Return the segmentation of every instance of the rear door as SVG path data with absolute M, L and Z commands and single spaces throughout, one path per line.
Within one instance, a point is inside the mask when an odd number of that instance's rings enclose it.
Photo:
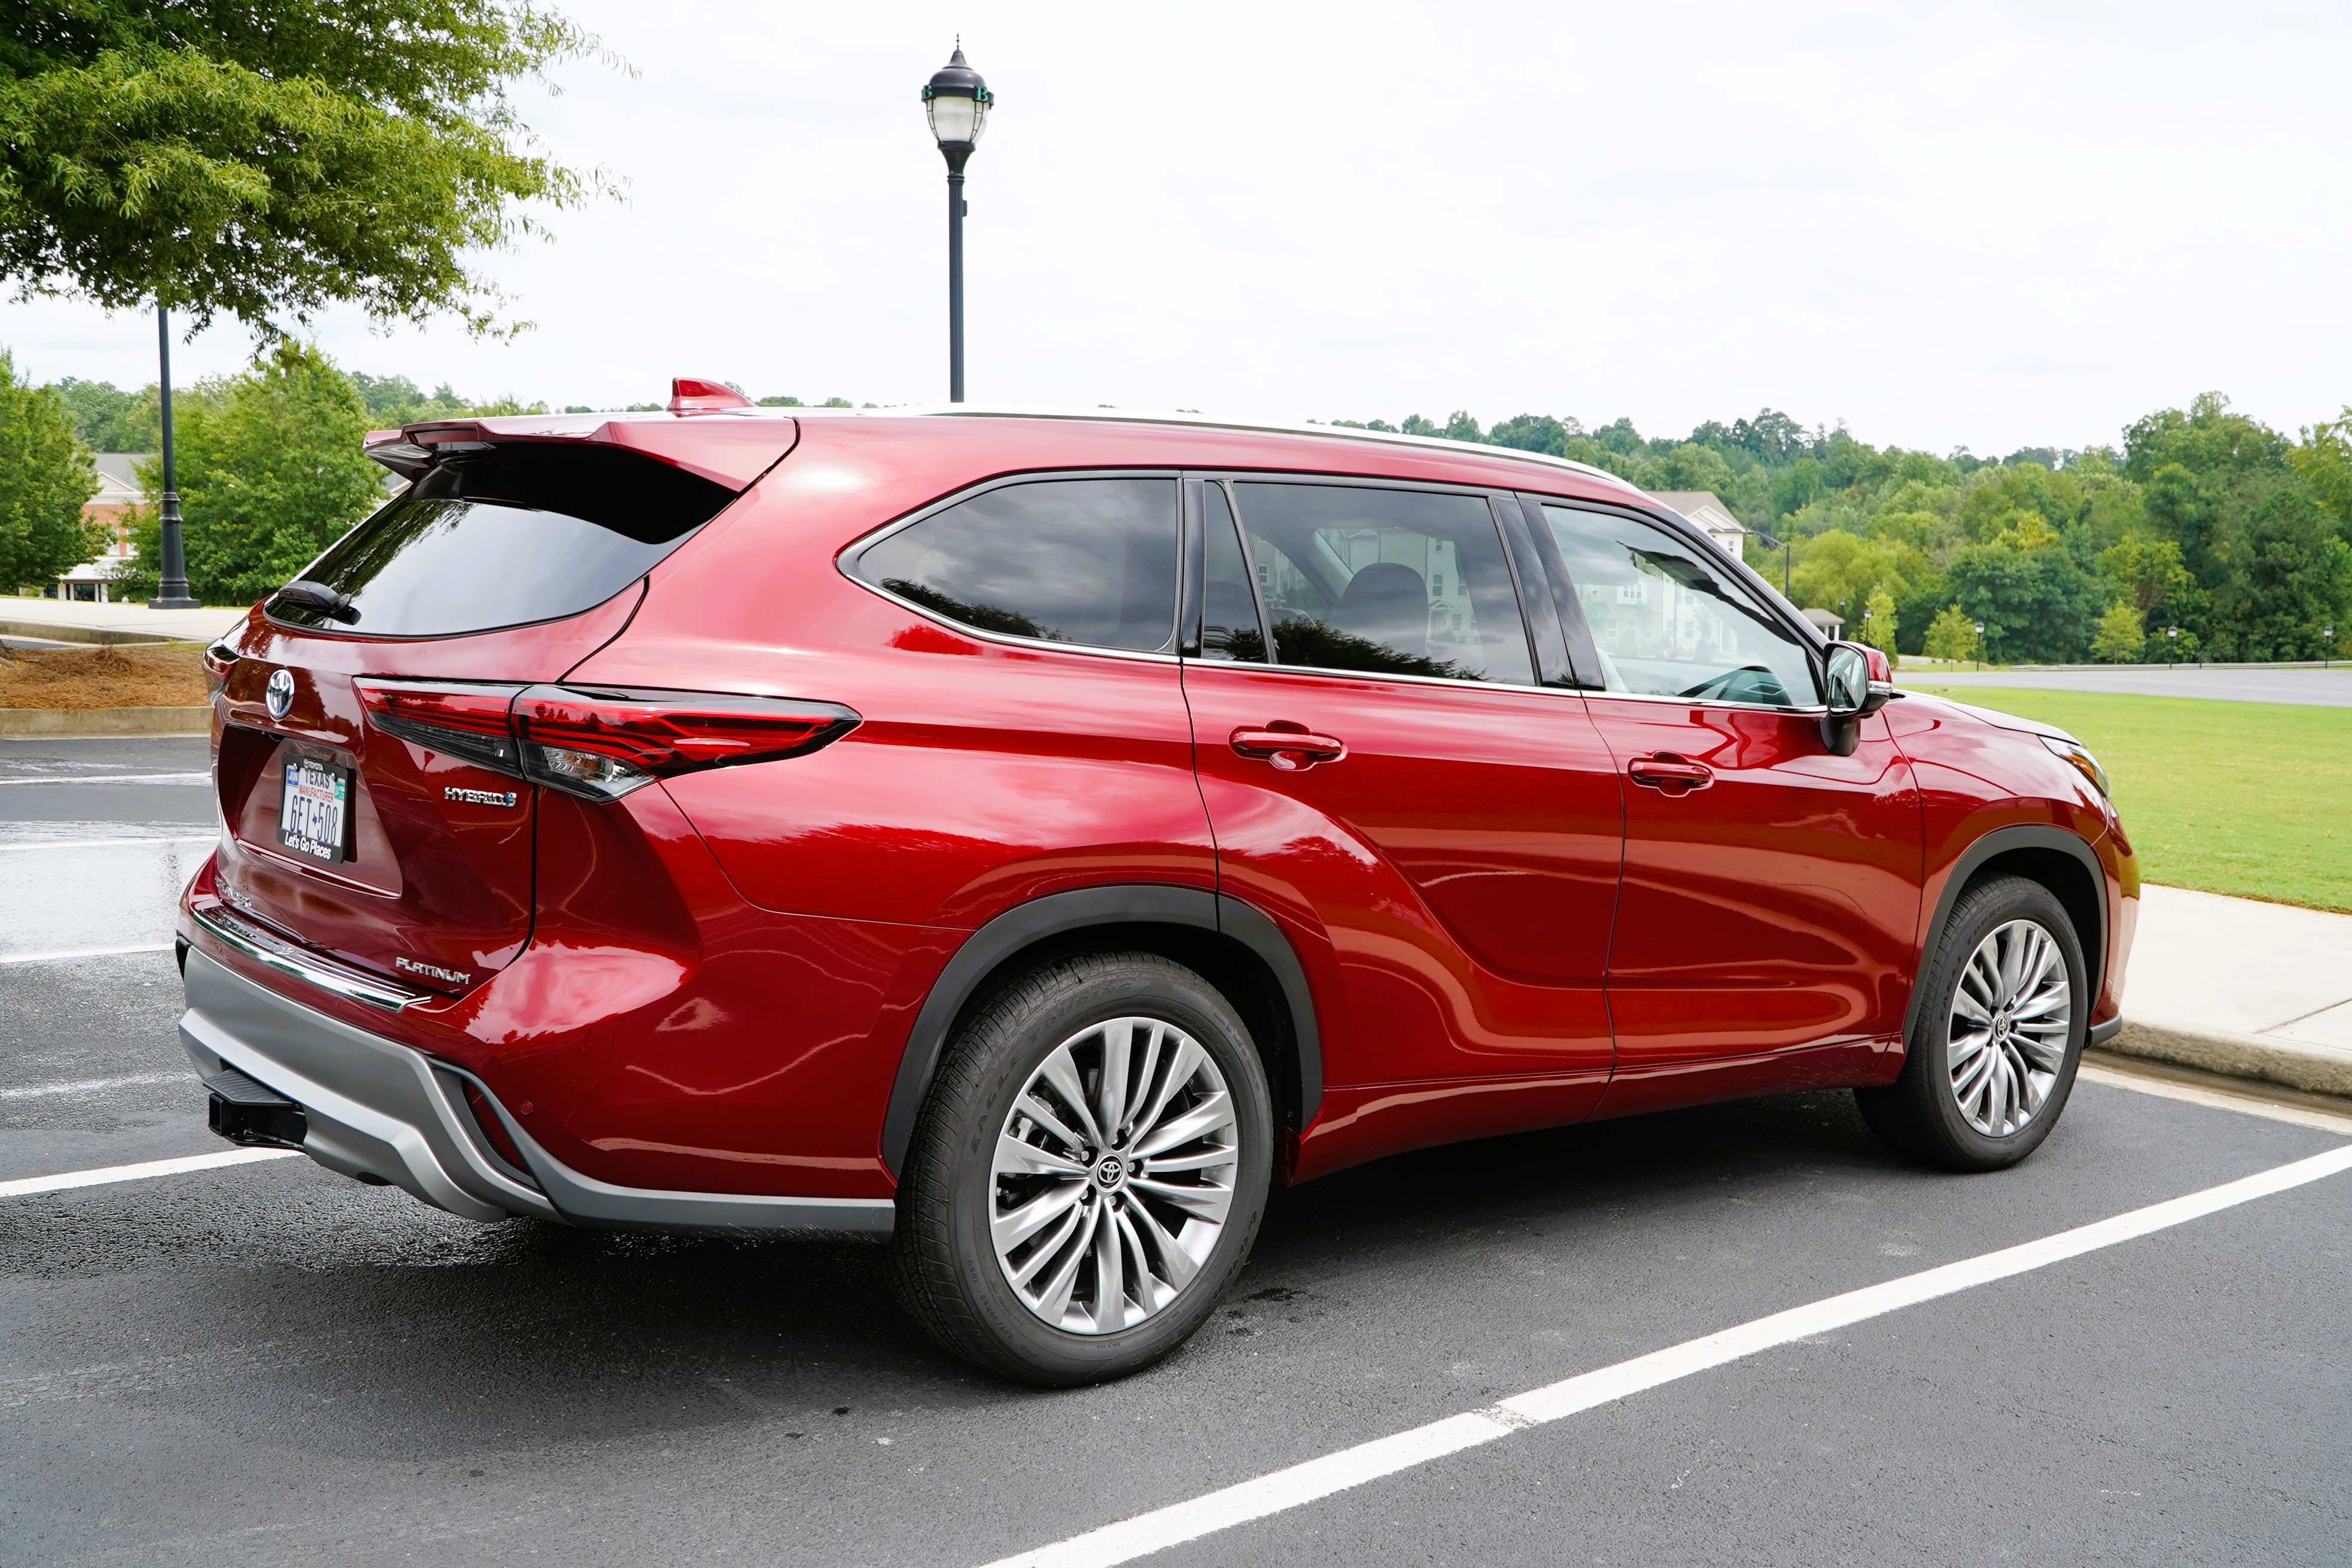
M 514 959 L 531 932 L 534 786 L 515 776 L 507 709 L 525 685 L 554 680 L 626 626 L 649 569 L 735 498 L 737 489 L 653 456 L 602 442 L 470 442 L 415 462 L 413 483 L 258 608 L 238 637 L 217 708 L 215 779 L 226 832 L 218 863 L 224 896 L 236 916 L 320 952 L 425 991 L 459 994 Z M 790 447 L 793 426 L 777 421 L 777 456 Z
M 1620 856 L 1621 808 L 1615 768 L 1575 692 L 1540 688 L 1497 521 L 1486 494 L 1416 487 L 1238 477 L 1198 485 L 1203 614 L 1200 655 L 1184 665 L 1198 769 L 1217 839 L 1221 888 L 1328 941 L 1344 984 L 1345 1020 L 1324 1021 L 1326 1079 L 1336 1086 L 1543 1077 L 1561 1089 L 1525 1121 L 1572 1121 L 1597 1098 L 1612 1058 L 1601 986 Z
M 1624 873 L 1607 975 L 1620 1079 L 1671 1079 L 1696 1065 L 1841 1041 L 1862 1045 L 1900 1034 L 1922 874 L 1922 816 L 1909 766 L 1878 716 L 1865 721 L 1854 753 L 1834 756 L 1822 742 L 1821 698 L 1810 643 L 1713 548 L 1626 513 L 1528 499 L 1570 588 L 1563 609 L 1579 668 L 1598 667 L 1601 689 L 1587 691 L 1587 705 L 1626 780 Z

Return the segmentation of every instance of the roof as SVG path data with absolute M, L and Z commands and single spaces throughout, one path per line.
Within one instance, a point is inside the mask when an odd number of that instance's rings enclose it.
M 875 409 L 747 407 L 688 412 L 502 416 L 473 420 L 437 421 L 406 426 L 400 432 L 371 432 L 367 449 L 391 468 L 423 461 L 425 454 L 413 438 L 418 432 L 442 432 L 444 442 L 467 429 L 496 437 L 601 440 L 672 457 L 679 443 L 680 426 L 698 425 L 721 446 L 747 445 L 745 425 L 812 420 L 962 419 L 1052 420 L 1100 425 L 1142 425 L 1212 432 L 1287 435 L 1420 450 L 1430 455 L 1454 455 L 1568 472 L 1640 499 L 1642 491 L 1606 470 L 1562 458 L 1509 447 L 1339 426 L 1227 419 L 1183 412 L 1166 413 L 1076 408 L 950 405 Z M 763 462 L 738 482 L 745 485 L 768 465 Z
M 93 461 L 101 480 L 100 489 L 94 500 L 139 500 L 144 493 L 134 471 L 134 464 L 153 460 L 153 454 L 133 453 L 98 453 L 93 455 Z
M 1711 532 L 1747 532 L 1746 529 L 1726 505 L 1711 490 L 1696 491 L 1665 491 L 1649 492 L 1650 499 L 1675 511 Z

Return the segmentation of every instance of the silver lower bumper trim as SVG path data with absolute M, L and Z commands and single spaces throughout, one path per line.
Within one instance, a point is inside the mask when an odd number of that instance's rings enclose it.
M 303 1150 L 320 1164 L 343 1174 L 395 1184 L 427 1204 L 470 1219 L 491 1221 L 525 1214 L 589 1227 L 675 1231 L 815 1231 L 887 1235 L 896 1218 L 891 1200 L 688 1193 L 617 1186 L 574 1172 L 546 1152 L 499 1106 L 500 1121 L 529 1164 L 533 1185 L 518 1180 L 485 1142 L 462 1100 L 464 1076 L 415 1050 L 333 1019 L 226 967 L 193 948 L 184 969 L 188 1007 L 180 1023 L 181 1041 L 202 1074 L 230 1067 L 300 1105 L 309 1121 Z

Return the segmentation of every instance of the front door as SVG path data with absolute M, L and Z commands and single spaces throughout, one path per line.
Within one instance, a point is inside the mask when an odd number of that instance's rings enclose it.
M 1344 1019 L 1324 1018 L 1324 1077 L 1332 1087 L 1549 1079 L 1521 1111 L 1471 1112 L 1460 1128 L 1573 1121 L 1596 1101 L 1612 1059 L 1602 981 L 1622 844 L 1621 788 L 1613 762 L 1574 691 L 1540 689 L 1495 516 L 1485 495 L 1399 486 L 1209 479 L 1194 490 L 1202 542 L 1201 656 L 1184 664 L 1198 770 L 1217 845 L 1221 889 L 1263 908 L 1328 951 Z M 1249 554 L 1234 534 L 1237 511 Z
M 1568 574 L 1580 662 L 1597 662 L 1604 689 L 1587 691 L 1588 708 L 1626 782 L 1624 874 L 1607 976 L 1621 1082 L 1672 1078 L 1701 1066 L 1843 1043 L 1863 1051 L 1885 1047 L 1901 1033 L 1922 882 L 1923 823 L 1915 782 L 1882 717 L 1866 720 L 1854 753 L 1837 757 L 1823 745 L 1815 663 L 1802 637 L 1713 549 L 1614 510 L 1543 503 L 1538 510 Z

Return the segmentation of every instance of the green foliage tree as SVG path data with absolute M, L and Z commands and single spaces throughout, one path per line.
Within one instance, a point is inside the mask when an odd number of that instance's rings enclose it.
M 2098 586 L 2066 551 L 2049 542 L 2034 546 L 2001 538 L 1964 547 L 1956 553 L 1948 578 L 1961 610 L 1985 626 L 1984 642 L 1989 655 L 2006 662 L 2068 662 L 2080 658 L 2095 617 Z
M 2336 519 L 2340 535 L 2352 539 L 2352 406 L 2346 406 L 2339 420 L 2322 424 L 2305 432 L 2305 440 L 2289 454 L 2292 466 Z
M 1860 639 L 1886 652 L 1891 662 L 1900 663 L 1895 646 L 1900 625 L 1895 601 L 1885 586 L 1882 585 L 1873 590 L 1866 603 L 1864 615 L 1859 633 Z
M 1962 661 L 1980 658 L 1979 640 L 1970 619 L 1954 603 L 1937 614 L 1925 635 L 1924 650 L 1927 657 L 1941 660 Z
M 2238 542 L 2234 573 L 2218 609 L 2231 627 L 2239 658 L 2258 661 L 2321 658 L 2324 626 L 2342 625 L 2352 613 L 2352 548 L 2335 533 L 2326 513 L 2306 490 L 2277 491 L 2256 507 Z
M 70 569 L 94 554 L 100 543 L 83 520 L 82 508 L 98 488 L 98 479 L 86 451 L 77 439 L 67 404 L 53 389 L 19 383 L 11 354 L 0 350 L 0 593 L 37 584 Z
M 2092 657 L 2100 662 L 2126 663 L 2137 658 L 2147 640 L 2139 613 L 2128 601 L 2119 598 L 2113 602 L 2100 618 L 2091 643 Z
M 71 415 L 78 438 L 94 452 L 152 452 L 160 445 L 159 397 L 152 384 L 142 392 L 129 392 L 109 383 L 66 378 L 54 386 Z
M 25 296 L 71 293 L 111 308 L 161 303 L 187 313 L 194 327 L 226 310 L 263 331 L 331 303 L 353 303 L 378 320 L 451 313 L 477 331 L 492 330 L 499 296 L 464 259 L 471 249 L 504 246 L 538 225 L 515 204 L 567 206 L 600 184 L 541 154 L 509 98 L 509 85 L 599 46 L 570 20 L 522 0 L 274 0 L 265 7 L 203 0 L 71 0 L 0 10 L 0 269 Z
M 263 352 L 249 370 L 238 376 L 196 386 L 182 411 L 175 405 L 179 484 L 190 515 L 184 545 L 192 592 L 206 603 L 252 603 L 289 580 L 384 497 L 383 470 L 362 455 L 362 442 L 371 425 L 366 405 L 353 383 L 316 348 L 289 340 Z M 159 530 L 152 510 L 137 526 L 138 567 L 123 574 L 128 587 L 151 591 Z M 160 487 L 152 462 L 140 477 L 151 492 Z

